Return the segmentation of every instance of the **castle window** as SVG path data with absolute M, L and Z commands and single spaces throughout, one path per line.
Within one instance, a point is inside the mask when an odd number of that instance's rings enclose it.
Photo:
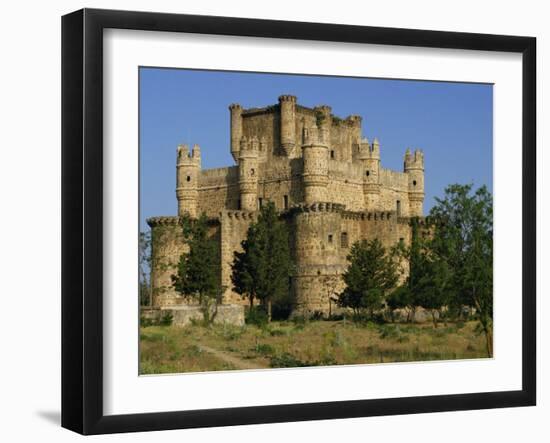
M 328 242 L 331 243 L 333 242 L 333 236 L 334 235 L 330 234 L 328 236 Z
M 349 241 L 347 232 L 342 232 L 341 235 L 341 247 L 344 248 L 348 248 L 349 246 Z
M 241 201 L 239 198 L 237 201 L 237 209 L 240 210 L 241 210 Z
M 250 171 L 250 175 L 253 176 L 255 175 L 255 170 L 253 167 Z
M 189 176 L 188 177 L 187 175 L 186 180 L 188 183 L 191 179 L 191 177 Z
M 397 201 L 396 204 L 396 211 L 398 216 L 402 215 L 401 214 L 401 203 L 398 199 Z
M 263 200 L 264 199 L 260 198 L 258 200 L 258 206 L 260 210 L 262 208 Z
M 335 154 L 334 150 L 331 150 L 330 153 L 330 158 L 333 159 L 335 158 Z
M 289 203 L 288 199 L 288 195 L 284 195 L 283 201 L 284 207 L 284 209 L 288 209 Z
M 417 185 L 417 181 L 415 180 L 413 180 L 413 186 L 416 186 Z
M 367 177 L 370 176 L 370 171 L 368 170 L 367 169 L 366 174 Z

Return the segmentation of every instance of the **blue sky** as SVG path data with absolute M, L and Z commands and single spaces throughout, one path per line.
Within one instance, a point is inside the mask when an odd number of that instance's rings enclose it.
M 441 196 L 446 185 L 453 183 L 473 183 L 476 187 L 486 184 L 492 193 L 493 85 L 480 84 L 272 74 L 149 68 L 140 68 L 140 228 L 144 230 L 146 218 L 156 215 L 176 215 L 175 180 L 176 146 L 182 143 L 201 145 L 203 169 L 233 165 L 233 160 L 230 154 L 229 103 L 240 103 L 244 108 L 264 106 L 277 103 L 278 96 L 284 94 L 297 95 L 299 104 L 310 107 L 322 104 L 330 105 L 334 114 L 340 117 L 356 114 L 363 116 L 363 135 L 372 140 L 376 136 L 380 141 L 382 166 L 401 171 L 404 153 L 407 147 L 423 149 L 425 154 L 425 187 L 426 195 L 424 209 L 426 215 L 434 202 L 434 196 Z

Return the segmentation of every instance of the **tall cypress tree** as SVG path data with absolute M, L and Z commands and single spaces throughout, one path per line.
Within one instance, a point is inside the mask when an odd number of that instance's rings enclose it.
M 243 252 L 235 252 L 233 265 L 232 280 L 235 291 L 248 298 L 252 308 L 254 299 L 258 299 L 266 309 L 269 322 L 271 320 L 273 304 L 288 302 L 289 296 L 289 279 L 292 267 L 288 241 L 288 231 L 285 223 L 280 220 L 273 202 L 268 202 L 261 210 L 256 223 L 251 225 L 247 233 L 247 237 L 242 243 Z
M 208 235 L 208 221 L 204 212 L 198 219 L 192 220 L 188 217 L 183 217 L 183 231 L 185 243 L 188 247 L 188 251 L 182 254 L 179 261 L 176 274 L 172 278 L 175 289 L 185 297 L 193 299 L 201 306 L 205 322 L 210 323 L 214 319 L 218 297 L 221 293 L 220 276 L 220 259 L 218 243 Z M 215 308 L 212 314 L 212 307 Z

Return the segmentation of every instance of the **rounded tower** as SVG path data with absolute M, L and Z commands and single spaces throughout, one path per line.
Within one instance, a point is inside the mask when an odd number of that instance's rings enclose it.
M 378 209 L 380 197 L 380 188 L 381 188 L 379 175 L 380 165 L 380 147 L 378 139 L 376 137 L 371 145 L 366 137 L 359 143 L 359 160 L 362 164 L 363 176 L 363 190 L 366 210 L 374 210 Z
M 241 209 L 247 211 L 254 211 L 257 209 L 258 181 L 259 170 L 258 172 L 259 142 L 257 137 L 248 138 L 242 137 L 240 142 L 239 161 L 239 185 Z
M 201 167 L 201 154 L 199 145 L 194 145 L 191 154 L 187 145 L 179 145 L 177 151 L 177 166 L 176 193 L 178 204 L 178 215 L 182 216 L 186 214 L 193 218 L 197 218 L 198 206 L 198 184 Z
M 330 294 L 326 289 L 327 283 L 340 280 L 340 275 L 345 272 L 347 265 L 346 261 L 342 259 L 341 239 L 342 231 L 342 212 L 346 207 L 341 204 L 321 202 L 310 204 L 301 204 L 293 208 L 293 228 L 295 240 L 294 247 L 294 255 L 295 268 L 292 283 L 295 304 L 293 314 L 309 316 L 316 311 L 328 313 L 331 305 Z
M 230 129 L 231 145 L 230 149 L 234 160 L 238 163 L 238 159 L 240 147 L 240 142 L 243 135 L 243 131 L 242 114 L 243 110 L 240 104 L 233 103 L 229 106 L 230 116 Z
M 286 155 L 289 156 L 293 153 L 296 143 L 296 97 L 291 95 L 283 95 L 279 97 L 280 115 L 280 144 L 281 148 Z
M 328 143 L 324 140 L 328 137 L 322 127 L 320 130 L 315 126 L 308 129 L 305 134 L 305 143 L 303 147 L 303 169 L 304 201 L 306 203 L 323 202 L 327 201 L 328 167 L 328 160 L 329 156 L 328 149 Z
M 316 119 L 317 126 L 319 130 L 323 137 L 323 140 L 329 149 L 331 148 L 331 143 L 332 111 L 331 107 L 326 105 L 322 105 L 314 108 Z M 338 159 L 335 152 L 331 151 L 330 158 L 334 159 Z
M 412 217 L 418 217 L 423 216 L 424 186 L 424 153 L 419 149 L 415 150 L 413 155 L 410 150 L 407 148 L 404 159 L 404 171 L 408 176 L 409 215 Z

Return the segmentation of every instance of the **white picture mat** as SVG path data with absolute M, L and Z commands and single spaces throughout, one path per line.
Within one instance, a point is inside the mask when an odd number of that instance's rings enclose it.
M 521 164 L 522 78 L 521 55 L 489 52 L 411 48 L 270 39 L 260 39 L 122 30 L 106 30 L 104 34 L 104 355 L 104 414 L 119 414 L 230 407 L 497 391 L 521 389 L 521 246 Z M 138 66 L 173 67 L 414 79 L 481 82 L 494 83 L 494 207 L 495 229 L 494 285 L 495 319 L 494 323 L 495 359 L 305 368 L 218 372 L 156 376 L 138 376 L 139 307 L 138 302 Z

